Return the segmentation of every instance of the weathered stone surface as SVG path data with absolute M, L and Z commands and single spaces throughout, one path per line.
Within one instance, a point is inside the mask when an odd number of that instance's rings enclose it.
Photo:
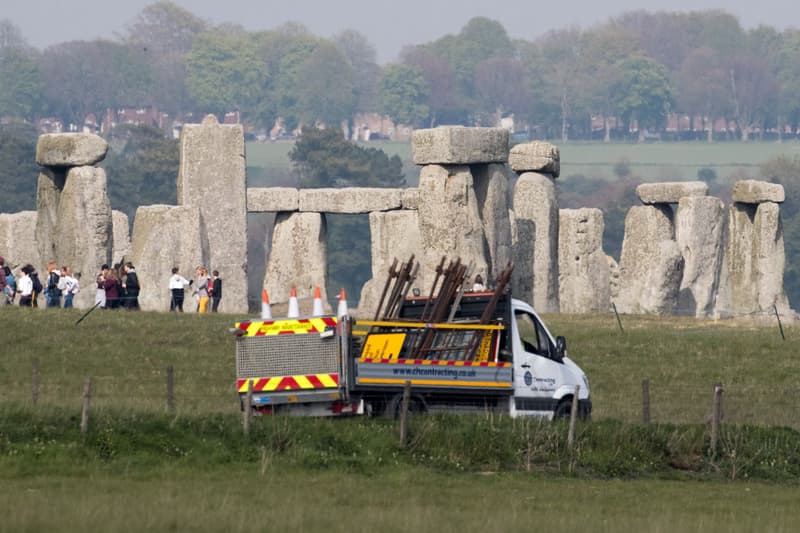
M 512 147 L 510 151 L 508 160 L 511 167 L 514 171 L 519 173 L 530 172 L 537 172 L 550 175 L 555 178 L 559 177 L 560 173 L 560 153 L 558 148 L 551 143 L 540 141 L 531 142 L 518 144 Z
M 701 181 L 695 181 L 691 182 L 673 182 L 647 183 L 637 186 L 636 193 L 640 200 L 646 204 L 670 203 L 677 204 L 682 197 L 700 197 L 708 195 L 708 185 Z
M 420 196 L 418 188 L 409 188 L 403 190 L 401 203 L 403 209 L 414 210 L 418 209 L 420 201 Z
M 769 202 L 781 203 L 785 201 L 785 192 L 782 185 L 763 181 L 753 180 L 739 180 L 734 185 L 731 199 L 735 202 L 754 204 Z
M 508 215 L 513 199 L 507 166 L 500 164 L 490 164 L 488 165 L 472 165 L 471 170 L 473 175 L 474 185 L 490 259 L 490 268 L 486 282 L 491 283 L 513 258 L 511 228 L 511 220 Z
M 508 158 L 509 136 L 508 130 L 501 128 L 486 128 L 455 126 L 444 126 L 431 129 L 421 129 L 413 131 L 412 140 L 412 154 L 414 163 L 420 165 L 448 164 L 453 165 L 498 162 L 506 162 Z
M 619 299 L 620 289 L 620 270 L 619 265 L 615 259 L 611 256 L 607 254 L 606 258 L 609 270 L 609 281 L 610 301 L 615 303 Z
M 36 237 L 37 254 L 41 261 L 46 262 L 57 259 L 56 241 L 55 234 L 58 223 L 58 212 L 61 194 L 66 178 L 65 172 L 45 168 L 39 173 L 36 197 L 36 204 L 37 212 L 35 233 Z
M 264 286 L 267 290 L 273 307 L 273 316 L 285 316 L 292 285 L 296 287 L 301 306 L 300 311 L 302 316 L 310 316 L 312 308 L 314 289 L 319 285 L 326 310 L 330 310 L 326 291 L 327 277 L 327 228 L 323 213 L 279 213 L 276 218 L 273 234 L 272 244 L 267 264 Z
M 669 206 L 661 205 L 631 207 L 625 219 L 625 229 L 620 261 L 620 287 L 617 308 L 622 313 L 651 313 L 662 314 L 669 313 L 675 308 L 682 275 L 683 259 L 674 237 L 673 215 Z
M 128 216 L 124 213 L 120 211 L 112 210 L 113 246 L 111 257 L 113 263 L 120 262 L 123 258 L 130 260 L 132 251 L 131 247 L 130 232 L 130 228 Z
M 316 212 L 338 214 L 361 214 L 376 211 L 387 211 L 401 208 L 403 194 L 402 189 L 349 187 L 340 188 L 300 189 L 299 194 L 299 212 Z
M 385 212 L 374 212 L 369 215 L 371 242 L 371 258 L 372 278 L 366 282 L 362 289 L 357 311 L 357 316 L 363 319 L 374 317 L 388 275 L 388 271 L 394 259 L 398 259 L 398 264 L 408 260 L 412 254 L 419 255 L 422 250 L 419 229 L 419 219 L 418 212 L 414 210 L 400 210 Z M 418 278 L 415 286 L 421 287 L 424 283 L 422 279 Z
M 201 124 L 185 124 L 182 131 L 180 150 L 181 161 L 177 185 L 178 204 L 188 207 L 197 207 L 200 211 L 203 230 L 207 233 L 209 257 L 206 266 L 209 270 L 218 270 L 224 281 L 224 289 L 219 311 L 243 313 L 247 311 L 247 267 L 245 149 L 243 129 L 241 125 L 219 125 L 213 115 L 208 115 Z
M 182 206 L 152 205 L 137 208 L 134 221 L 132 239 L 132 262 L 136 268 L 141 286 L 139 301 L 142 310 L 159 311 L 166 311 L 170 309 L 171 294 L 168 283 L 173 267 L 178 267 L 181 275 L 190 280 L 194 278 L 196 266 L 208 264 L 208 244 L 202 228 L 202 219 L 198 208 Z M 193 287 L 186 290 L 184 308 L 185 312 L 195 312 L 197 299 L 192 297 Z
M 718 198 L 705 196 L 685 196 L 680 199 L 675 216 L 675 228 L 676 240 L 684 260 L 684 267 L 676 312 L 701 317 L 712 316 L 719 282 L 719 275 L 723 252 L 724 208 L 722 201 Z
M 581 209 L 560 209 L 559 234 L 559 303 L 561 312 L 572 313 L 607 312 L 610 304 L 610 271 L 608 259 L 602 248 L 602 242 L 604 227 L 603 214 L 600 209 L 585 208 Z
M 57 222 L 53 235 L 56 253 L 53 258 L 61 265 L 69 265 L 76 274 L 81 273 L 84 284 L 93 279 L 102 264 L 110 263 L 113 243 L 112 224 L 112 215 L 107 190 L 107 183 L 104 169 L 88 166 L 72 167 L 68 172 L 58 205 Z M 94 295 L 90 289 L 75 295 L 74 306 L 82 308 L 94 305 Z M 91 288 L 90 282 L 86 287 Z
M 281 187 L 259 188 L 251 187 L 247 189 L 247 210 L 250 212 L 290 212 L 299 210 L 299 192 L 297 188 Z
M 428 165 L 421 168 L 419 187 L 420 192 L 419 221 L 422 257 L 418 254 L 423 279 L 432 282 L 433 277 L 429 275 L 440 262 L 443 255 L 453 260 L 460 257 L 463 264 L 474 264 L 473 275 L 478 274 L 487 279 L 489 260 L 487 256 L 487 246 L 471 172 L 468 166 L 450 166 Z M 426 282 L 422 289 L 424 293 L 431 288 Z
M 525 172 L 518 178 L 514 192 L 513 205 L 517 235 L 513 283 L 514 291 L 522 299 L 531 302 L 538 312 L 559 312 L 558 262 L 559 206 L 554 181 L 549 176 L 530 172 Z
M 734 203 L 729 209 L 724 261 L 715 311 L 718 316 L 725 316 L 749 313 L 772 312 L 775 305 L 781 313 L 787 312 L 789 308 L 783 285 L 785 262 L 784 240 L 779 207 L 777 203 L 768 202 L 759 204 L 741 203 Z
M 11 214 L 0 214 L 0 253 L 10 268 L 21 266 L 29 263 L 41 269 L 41 263 L 35 240 L 35 235 L 37 211 L 23 211 Z
M 108 150 L 108 144 L 102 137 L 89 133 L 60 133 L 56 134 L 44 134 L 39 136 L 36 149 L 36 160 L 37 164 L 48 167 L 67 167 L 92 165 L 103 160 Z

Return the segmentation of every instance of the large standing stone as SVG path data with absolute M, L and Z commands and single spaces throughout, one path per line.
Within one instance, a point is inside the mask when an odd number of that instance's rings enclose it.
M 734 185 L 732 195 L 732 200 L 736 202 L 756 204 L 760 203 L 769 202 L 781 203 L 785 201 L 785 194 L 784 187 L 778 184 L 755 180 L 739 180 Z
M 56 255 L 55 260 L 61 265 L 69 265 L 75 274 L 81 273 L 82 288 L 91 289 L 91 283 L 100 266 L 111 261 L 112 245 L 112 215 L 108 196 L 105 171 L 101 168 L 84 166 L 71 168 L 68 172 L 58 205 L 57 224 L 54 235 Z M 90 307 L 94 302 L 94 295 L 92 290 L 81 290 L 74 300 L 75 307 Z
M 704 196 L 685 196 L 680 199 L 675 218 L 675 228 L 676 240 L 684 260 L 683 278 L 681 282 L 677 311 L 682 314 L 688 314 L 700 317 L 712 316 L 719 282 L 719 275 L 723 248 L 724 218 L 723 203 L 719 198 Z
M 539 312 L 559 312 L 558 277 L 558 251 L 559 213 L 558 200 L 553 179 L 547 175 L 530 172 L 525 172 L 518 178 L 514 192 L 513 206 L 517 235 L 517 239 L 513 288 L 520 298 L 531 302 Z M 530 293 L 531 281 L 528 277 L 533 273 L 532 294 Z M 531 242 L 531 231 L 535 237 Z
M 672 210 L 666 205 L 661 204 L 652 206 L 635 206 L 630 208 L 625 220 L 625 229 L 620 260 L 620 294 L 617 303 L 618 311 L 626 313 L 650 313 L 663 314 L 672 312 L 677 304 L 677 297 L 681 281 L 683 261 L 678 245 L 674 240 L 674 230 Z
M 0 214 L 0 252 L 9 267 L 21 266 L 29 263 L 37 266 L 41 264 L 35 238 L 37 211 L 23 211 L 11 214 Z
M 37 212 L 35 233 L 37 246 L 37 256 L 44 263 L 58 260 L 56 245 L 56 229 L 58 225 L 58 215 L 60 199 L 65 183 L 66 173 L 60 170 L 56 171 L 45 168 L 39 174 L 36 197 L 36 204 Z M 37 265 L 37 268 L 41 268 L 45 265 Z
M 473 165 L 471 169 L 473 174 L 474 185 L 490 259 L 490 269 L 487 281 L 492 282 L 513 258 L 511 227 L 511 221 L 509 217 L 509 210 L 512 199 L 510 182 L 506 166 L 499 164 Z
M 413 210 L 399 210 L 401 211 L 377 212 L 371 213 L 369 217 L 371 241 L 371 258 L 372 278 L 366 282 L 362 289 L 360 301 L 358 305 L 358 316 L 362 318 L 373 318 L 388 276 L 388 271 L 394 259 L 398 259 L 398 264 L 407 261 L 413 253 L 418 257 L 422 250 L 420 243 L 419 222 L 418 212 Z M 413 285 L 420 288 L 423 284 L 423 279 L 419 277 Z
M 767 202 L 759 204 L 754 221 L 754 254 L 756 262 L 758 290 L 758 304 L 761 311 L 767 312 L 776 307 L 780 311 L 788 311 L 789 307 L 783 284 L 786 262 L 783 230 L 780 215 L 780 206 L 776 203 Z
M 429 291 L 433 278 L 431 274 L 444 256 L 452 260 L 460 257 L 463 264 L 473 264 L 473 275 L 480 274 L 487 280 L 489 263 L 487 255 L 487 247 L 478 203 L 473 184 L 473 177 L 468 166 L 450 166 L 428 165 L 421 168 L 419 186 L 420 195 L 419 216 L 420 242 L 424 257 L 419 257 L 423 279 L 430 281 L 422 288 L 423 292 Z
M 600 209 L 585 208 L 581 209 L 560 209 L 559 234 L 559 300 L 561 312 L 572 313 L 607 312 L 610 304 L 610 269 L 608 259 L 602 248 L 602 243 L 604 227 L 603 214 Z
M 131 253 L 131 245 L 129 219 L 125 213 L 116 210 L 112 210 L 113 241 L 112 260 L 115 263 L 120 261 L 124 258 L 130 261 Z
M 507 162 L 509 150 L 508 144 L 509 132 L 504 128 L 486 128 L 455 126 L 444 126 L 431 129 L 421 129 L 413 131 L 412 140 L 412 154 L 414 163 L 420 165 L 458 165 L 478 163 Z
M 369 188 L 350 187 L 346 188 L 333 188 L 303 189 L 299 191 L 299 212 L 316 212 L 342 214 L 362 214 L 377 211 L 386 211 L 401 208 L 402 198 L 403 193 L 402 189 L 384 188 Z
M 299 207 L 299 192 L 297 188 L 281 187 L 259 188 L 251 187 L 247 189 L 247 212 L 284 212 L 297 211 Z
M 708 185 L 701 181 L 695 181 L 693 182 L 673 182 L 647 183 L 637 186 L 636 193 L 642 202 L 646 204 L 671 203 L 678 203 L 681 198 L 690 197 L 706 196 L 708 192 Z
M 541 141 L 533 141 L 533 142 L 517 144 L 511 148 L 509 155 L 509 164 L 514 171 L 519 173 L 530 172 L 537 172 L 551 175 L 556 179 L 560 174 L 560 153 L 558 148 L 554 145 L 550 143 Z
M 323 303 L 329 308 L 326 290 L 327 276 L 327 229 L 324 215 L 319 213 L 279 213 L 276 218 L 273 234 L 272 244 L 267 264 L 264 286 L 267 290 L 271 302 L 276 305 L 273 309 L 273 316 L 285 315 L 292 285 L 296 287 L 297 295 L 301 302 L 301 315 L 310 315 L 313 296 L 315 287 L 320 286 Z
M 245 149 L 243 129 L 241 125 L 220 125 L 212 114 L 204 119 L 202 124 L 184 124 L 180 149 L 181 161 L 178 179 L 177 194 L 179 205 L 199 208 L 209 245 L 208 270 L 218 270 L 224 281 L 223 297 L 220 306 L 220 311 L 242 313 L 247 311 L 247 263 Z
M 170 308 L 171 294 L 168 284 L 172 268 L 178 267 L 179 273 L 187 279 L 193 279 L 196 266 L 208 264 L 208 245 L 205 236 L 199 209 L 184 206 L 152 205 L 138 208 L 135 215 L 132 239 L 132 261 L 137 271 L 141 286 L 139 302 L 143 310 L 166 311 Z M 190 312 L 196 309 L 196 298 L 191 298 L 191 289 L 187 289 L 184 311 Z
M 68 167 L 92 165 L 103 160 L 108 150 L 108 144 L 102 137 L 89 133 L 61 133 L 57 134 L 44 134 L 39 137 L 36 149 L 36 160 L 37 164 L 48 167 Z

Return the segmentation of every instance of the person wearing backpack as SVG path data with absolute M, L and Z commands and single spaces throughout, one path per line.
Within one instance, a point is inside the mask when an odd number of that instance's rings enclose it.
M 29 304 L 31 307 L 38 308 L 38 297 L 43 290 L 43 286 L 39 278 L 38 272 L 36 270 L 31 264 L 25 265 L 29 268 L 28 276 L 30 277 L 32 285 L 31 299 Z
M 16 283 L 15 278 L 12 271 L 7 264 L 1 267 L 5 275 L 6 282 L 6 286 L 4 291 L 6 298 L 6 303 L 9 305 L 13 304 L 16 294 Z M 0 260 L 2 260 L 1 256 Z
M 47 266 L 48 275 L 47 276 L 45 296 L 46 296 L 46 308 L 59 308 L 61 304 L 61 289 L 59 289 L 60 274 L 55 261 L 50 261 Z
M 123 286 L 125 291 L 126 297 L 124 301 L 124 307 L 128 310 L 138 310 L 139 308 L 138 298 L 140 291 L 140 286 L 137 273 L 131 262 L 126 262 L 123 267 L 124 277 Z

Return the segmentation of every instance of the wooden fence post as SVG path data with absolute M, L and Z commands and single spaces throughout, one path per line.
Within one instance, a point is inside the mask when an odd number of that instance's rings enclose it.
M 85 434 L 88 430 L 89 419 L 89 415 L 91 392 L 91 378 L 87 377 L 84 384 L 83 397 L 82 415 L 81 416 L 80 431 Z
M 35 356 L 32 360 L 32 402 L 35 407 L 38 403 L 40 388 L 40 379 L 39 360 Z
M 643 425 L 649 425 L 651 420 L 650 411 L 650 386 L 649 379 L 645 378 L 642 382 L 642 401 Z
M 252 411 L 252 390 L 253 384 L 252 380 L 248 380 L 248 388 L 247 393 L 245 399 L 243 418 L 243 430 L 245 435 L 249 435 L 251 423 Z
M 174 369 L 172 365 L 169 365 L 166 370 L 166 405 L 168 414 L 173 415 L 175 411 L 174 396 Z
M 717 384 L 714 388 L 711 423 L 710 450 L 712 457 L 716 452 L 722 415 L 721 411 L 722 405 L 722 400 L 723 388 L 721 384 Z
M 411 386 L 411 381 L 405 381 L 399 418 L 399 431 L 400 445 L 404 447 L 407 441 L 407 423 L 410 400 Z
M 574 394 L 572 400 L 567 445 L 568 450 L 571 450 L 573 448 L 575 428 L 578 410 L 578 398 L 580 389 L 580 385 L 576 385 L 574 390 Z

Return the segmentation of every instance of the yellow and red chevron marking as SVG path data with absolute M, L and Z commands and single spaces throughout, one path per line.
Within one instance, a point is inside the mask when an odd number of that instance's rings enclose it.
M 395 359 L 397 360 L 387 359 L 360 358 L 358 362 L 367 363 L 381 363 L 404 364 L 429 365 L 452 366 L 495 367 L 501 368 L 511 366 L 511 363 L 505 362 L 469 361 L 432 360 L 406 359 Z
M 328 388 L 336 388 L 339 384 L 339 376 L 336 372 L 329 374 L 319 374 L 287 376 L 264 378 L 257 378 L 241 379 L 237 380 L 237 388 L 240 393 L 246 393 L 248 389 L 248 383 L 252 382 L 252 390 L 255 392 L 268 392 L 298 390 L 308 390 Z
M 319 333 L 324 331 L 330 327 L 335 327 L 337 323 L 337 317 L 315 317 L 303 319 L 291 319 L 264 321 L 253 321 L 239 322 L 234 325 L 245 333 L 241 336 L 251 337 L 293 334 Z

